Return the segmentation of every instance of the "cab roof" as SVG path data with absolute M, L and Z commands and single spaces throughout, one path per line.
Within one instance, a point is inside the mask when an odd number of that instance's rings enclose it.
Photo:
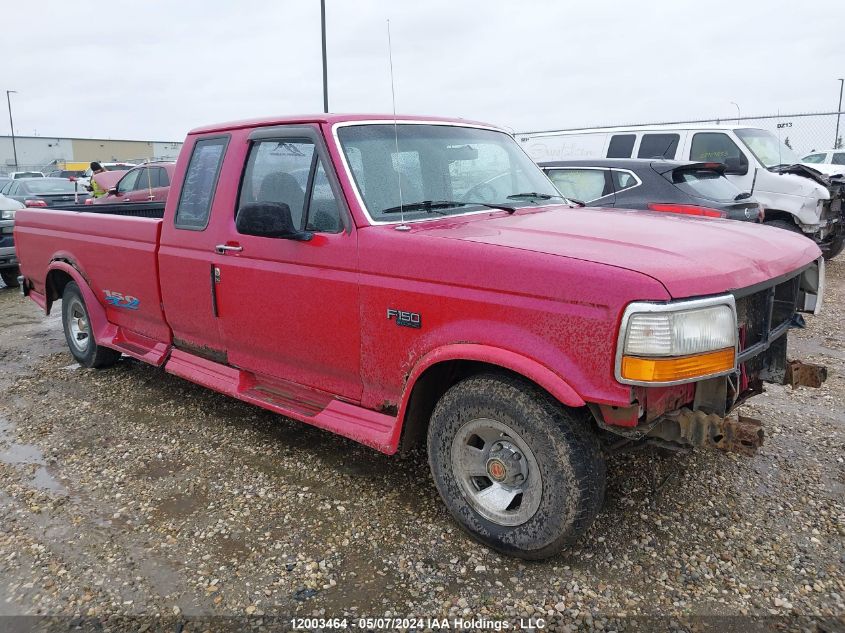
M 272 116 L 206 125 L 192 129 L 189 134 L 193 135 L 247 128 L 253 128 L 280 125 L 315 123 L 333 125 L 337 123 L 363 121 L 394 121 L 394 114 L 341 114 L 308 114 L 284 116 Z M 399 122 L 415 121 L 428 122 L 451 123 L 497 129 L 502 130 L 499 127 L 485 123 L 460 118 L 432 117 L 413 115 L 404 115 L 396 114 L 395 119 Z

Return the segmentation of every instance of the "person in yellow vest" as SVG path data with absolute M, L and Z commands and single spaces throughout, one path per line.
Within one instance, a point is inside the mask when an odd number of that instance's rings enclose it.
M 94 177 L 98 174 L 105 173 L 106 171 L 99 162 L 94 161 L 90 163 L 90 168 L 92 171 L 92 175 L 88 186 L 88 190 L 91 191 L 94 198 L 98 198 L 106 195 L 107 191 L 101 187 Z

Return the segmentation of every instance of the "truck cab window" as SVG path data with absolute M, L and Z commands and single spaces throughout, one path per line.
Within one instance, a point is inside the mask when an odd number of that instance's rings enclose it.
M 175 227 L 196 230 L 202 230 L 207 226 L 211 204 L 214 195 L 228 137 L 219 137 L 198 140 L 194 147 L 182 187 L 181 194 L 175 216 Z
M 289 207 L 293 224 L 301 229 L 323 232 L 337 232 L 341 226 L 337 203 L 322 164 L 310 139 L 284 139 L 257 142 L 251 148 L 242 183 L 238 207 L 254 202 L 268 202 L 284 204 Z

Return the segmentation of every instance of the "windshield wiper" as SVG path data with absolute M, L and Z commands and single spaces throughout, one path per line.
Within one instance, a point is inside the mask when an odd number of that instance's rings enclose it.
M 753 194 L 750 192 L 741 192 L 735 196 L 734 201 L 738 201 L 750 198 Z
M 549 194 L 534 192 L 524 192 L 507 196 L 508 199 L 535 198 L 544 200 L 548 200 L 552 198 L 556 198 L 567 199 L 561 195 Z
M 442 215 L 447 215 L 442 209 L 476 205 L 494 209 L 504 210 L 510 213 L 514 213 L 516 208 L 508 205 L 479 202 L 436 200 L 427 200 L 383 209 L 380 213 L 387 214 L 391 214 L 403 212 L 414 212 L 423 211 L 427 213 L 436 213 Z

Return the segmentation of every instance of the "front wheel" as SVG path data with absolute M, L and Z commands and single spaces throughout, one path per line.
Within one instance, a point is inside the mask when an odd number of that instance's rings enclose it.
M 98 345 L 93 336 L 89 313 L 81 292 L 77 284 L 71 281 L 65 286 L 62 296 L 62 318 L 65 337 L 72 355 L 80 365 L 90 368 L 99 368 L 111 366 L 120 358 L 120 352 Z
M 18 269 L 15 268 L 11 269 L 7 269 L 0 271 L 0 277 L 3 281 L 6 286 L 10 288 L 17 288 L 19 285 L 17 278 L 19 273 Z
M 449 389 L 435 408 L 428 431 L 428 457 L 435 483 L 450 513 L 471 536 L 501 553 L 527 559 L 547 558 L 578 538 L 592 523 L 603 501 L 605 484 L 605 463 L 598 440 L 590 428 L 587 411 L 565 409 L 536 387 L 520 379 L 498 374 L 485 374 L 466 379 Z

